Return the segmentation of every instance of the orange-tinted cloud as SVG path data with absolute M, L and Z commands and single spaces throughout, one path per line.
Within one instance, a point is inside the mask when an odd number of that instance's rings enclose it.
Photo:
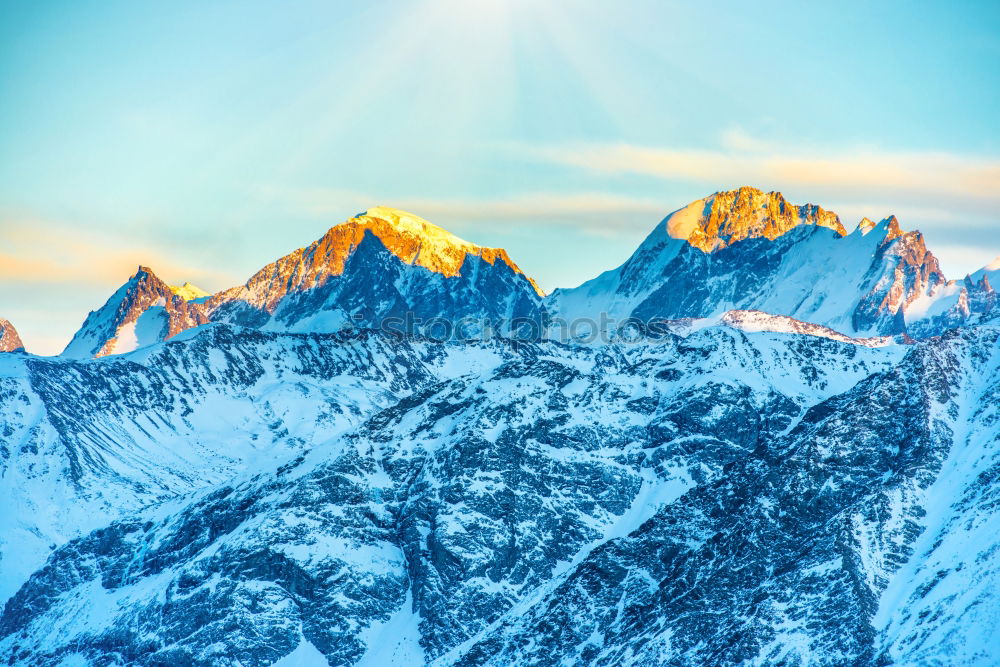
M 451 229 L 459 230 L 493 222 L 508 225 L 528 225 L 543 224 L 574 228 L 587 233 L 602 235 L 626 229 L 646 232 L 668 211 L 669 205 L 661 201 L 602 193 L 551 193 L 547 192 L 525 193 L 503 198 L 463 198 L 375 197 L 345 190 L 321 188 L 273 189 L 265 191 L 268 196 L 295 210 L 318 218 L 329 219 L 333 216 L 343 216 L 346 211 L 357 212 L 376 205 L 386 205 L 408 211 Z
M 224 272 L 186 265 L 154 248 L 133 245 L 111 235 L 92 232 L 84 233 L 64 223 L 29 217 L 0 214 L 0 280 L 23 283 L 73 283 L 91 285 L 116 286 L 128 279 L 140 264 L 149 266 L 165 280 L 175 282 L 191 281 L 196 283 L 200 280 L 216 284 L 234 284 L 234 277 Z
M 696 150 L 617 144 L 583 144 L 525 149 L 546 161 L 602 172 L 638 174 L 679 181 L 702 181 L 724 187 L 743 185 L 782 188 L 801 186 L 818 186 L 830 191 L 836 190 L 840 197 L 877 193 L 899 197 L 917 195 L 923 200 L 960 200 L 994 204 L 1000 202 L 1000 158 L 932 151 L 893 151 L 862 147 L 850 149 L 786 146 L 763 141 L 737 130 L 724 133 L 719 150 Z

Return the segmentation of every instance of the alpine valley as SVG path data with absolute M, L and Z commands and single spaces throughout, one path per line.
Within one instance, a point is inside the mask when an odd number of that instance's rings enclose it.
M 545 295 L 503 250 L 473 245 L 414 215 L 386 207 L 371 208 L 255 273 L 246 283 L 211 295 L 193 285 L 171 286 L 142 265 L 82 326 L 59 357 L 29 355 L 11 322 L 0 323 L 0 663 L 35 667 L 405 665 L 465 666 L 668 665 L 1000 665 L 1000 317 L 1000 260 L 958 281 L 946 279 L 919 231 L 906 231 L 894 217 L 847 226 L 831 211 L 746 187 L 701 198 L 664 218 L 623 265 L 572 288 Z

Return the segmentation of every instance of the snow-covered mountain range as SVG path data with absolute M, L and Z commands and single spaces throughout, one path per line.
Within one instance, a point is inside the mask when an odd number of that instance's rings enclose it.
M 166 284 L 143 266 L 86 322 L 61 357 L 0 353 L 0 580 L 0 663 L 31 666 L 180 665 L 1000 665 L 1000 382 L 1000 316 L 995 289 L 1000 262 L 958 281 L 947 281 L 919 232 L 904 232 L 895 218 L 861 222 L 849 233 L 836 215 L 817 206 L 792 206 L 779 194 L 743 188 L 706 197 L 666 217 L 625 264 L 573 289 L 543 295 L 502 250 L 477 247 L 401 210 L 376 208 L 333 228 L 318 241 L 265 267 L 244 284 L 215 294 Z M 583 341 L 552 334 L 575 318 L 606 323 L 608 337 Z M 464 319 L 472 335 L 437 337 L 426 323 Z M 0 350 L 22 348 L 10 324 L 0 320 Z M 655 335 L 622 336 L 627 319 Z
M 865 218 L 848 234 L 838 216 L 816 205 L 792 206 L 782 195 L 745 187 L 700 199 L 664 218 L 626 263 L 573 289 L 559 289 L 547 298 L 502 249 L 483 248 L 460 239 L 414 215 L 386 207 L 376 207 L 329 230 L 321 239 L 264 267 L 244 284 L 210 295 L 189 283 L 181 287 L 169 286 L 143 265 L 100 309 L 91 313 L 62 355 L 83 359 L 130 351 L 209 322 L 223 322 L 274 331 L 335 332 L 349 327 L 449 333 L 448 324 L 463 321 L 461 335 L 476 336 L 485 330 L 507 334 L 519 325 L 527 335 L 567 338 L 566 323 L 592 319 L 603 329 L 601 338 L 615 335 L 621 322 L 716 317 L 731 309 L 758 310 L 829 327 L 851 337 L 890 335 L 928 336 L 997 315 L 996 266 L 985 268 L 960 281 L 947 281 L 919 231 L 904 232 L 892 215 L 876 224 Z M 585 335 L 596 327 L 577 326 L 573 333 Z

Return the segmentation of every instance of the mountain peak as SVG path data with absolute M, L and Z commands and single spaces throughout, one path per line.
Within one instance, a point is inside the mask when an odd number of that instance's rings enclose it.
M 211 296 L 210 293 L 189 282 L 185 282 L 182 286 L 168 286 L 172 293 L 187 301 Z
M 979 283 L 985 278 L 988 284 L 993 285 L 1000 285 L 1000 256 L 998 256 L 988 264 L 975 272 L 969 278 L 974 283 Z
M 791 205 L 780 192 L 765 192 L 756 188 L 744 186 L 734 190 L 716 192 L 708 197 L 696 201 L 670 215 L 663 221 L 664 231 L 672 238 L 684 240 L 707 253 L 749 238 L 765 238 L 773 240 L 795 227 L 802 225 L 813 225 L 830 228 L 842 236 L 847 234 L 837 215 L 813 204 Z
M 886 235 L 885 242 L 893 240 L 903 235 L 904 233 L 901 229 L 898 220 L 895 215 L 891 215 L 881 220 L 879 226 L 884 225 L 886 229 Z
M 939 297 L 951 295 L 943 290 L 947 281 L 919 231 L 904 232 L 893 215 L 876 223 L 865 217 L 854 234 L 847 235 L 837 215 L 814 205 L 792 205 L 780 194 L 747 187 L 717 193 L 696 201 L 666 217 L 623 265 L 570 290 L 557 290 L 551 310 L 567 320 L 604 312 L 621 321 L 631 317 L 643 321 L 711 316 L 721 309 L 758 310 L 827 326 L 854 337 L 902 333 L 910 322 L 918 322 Z M 914 331 L 938 326 L 921 323 Z M 943 300 L 933 308 L 945 307 Z M 759 241 L 738 243 L 751 238 Z
M 474 245 L 461 239 L 442 228 L 435 225 L 415 214 L 392 207 L 380 205 L 370 208 L 350 220 L 379 219 L 390 224 L 400 232 L 437 239 L 457 244 Z
M 19 352 L 24 351 L 24 346 L 16 330 L 10 321 L 0 317 L 0 352 Z
M 882 235 L 882 239 L 881 244 L 886 244 L 904 235 L 904 234 L 895 215 L 890 215 L 876 223 L 867 217 L 863 217 L 855 230 L 864 236 L 875 230 L 879 230 Z
M 150 267 L 140 264 L 130 278 L 131 281 L 139 281 L 153 279 L 159 279 Z
M 468 256 L 477 257 L 492 265 L 499 260 L 516 273 L 525 277 L 540 296 L 544 293 L 513 261 L 504 249 L 480 246 L 460 238 L 414 214 L 387 206 L 376 206 L 330 229 L 322 238 L 300 251 L 302 260 L 309 264 L 304 280 L 304 286 L 309 287 L 323 281 L 328 275 L 341 275 L 348 257 L 363 239 L 366 232 L 372 233 L 394 255 L 405 263 L 422 267 L 448 277 L 458 277 Z
M 544 296 L 543 292 L 511 259 L 504 249 L 483 247 L 464 240 L 412 213 L 386 206 L 375 206 L 333 227 L 308 246 L 298 249 L 262 268 L 243 285 L 228 289 L 213 296 L 211 300 L 216 305 L 229 301 L 240 301 L 261 312 L 272 313 L 286 296 L 293 293 L 304 293 L 322 286 L 332 279 L 343 275 L 349 259 L 368 237 L 373 237 L 386 251 L 405 264 L 420 267 L 449 278 L 461 276 L 469 257 L 477 258 L 490 265 L 501 264 L 527 282 L 538 296 Z M 473 276 L 478 275 L 476 264 L 472 263 Z M 373 280 L 382 276 L 372 275 Z
M 375 206 L 344 224 L 370 229 L 386 246 L 394 254 L 406 263 L 423 267 L 450 277 L 458 275 L 467 255 L 478 256 L 492 265 L 499 259 L 518 273 L 523 273 L 510 258 L 504 249 L 483 247 L 462 239 L 414 214 L 386 206 Z
M 171 322 L 169 310 L 186 301 L 183 297 L 175 298 L 175 289 L 162 280 L 147 266 L 139 265 L 135 273 L 98 309 L 90 313 L 63 352 L 64 356 L 82 358 L 127 352 L 145 344 L 162 340 L 165 334 L 176 334 L 177 324 Z

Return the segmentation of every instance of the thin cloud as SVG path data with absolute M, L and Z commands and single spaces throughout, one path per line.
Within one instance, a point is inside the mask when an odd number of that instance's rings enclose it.
M 139 264 L 150 266 L 162 279 L 182 282 L 186 280 L 232 283 L 233 277 L 223 272 L 189 266 L 174 260 L 153 248 L 123 244 L 119 238 L 90 232 L 85 234 L 64 223 L 34 218 L 5 215 L 0 218 L 0 280 L 25 284 L 73 283 L 80 285 L 104 286 L 119 285 L 134 273 Z
M 540 223 L 571 228 L 587 233 L 599 235 L 636 230 L 648 231 L 664 214 L 667 207 L 663 202 L 598 193 L 570 194 L 535 193 L 516 196 L 508 199 L 487 199 L 479 200 L 461 199 L 443 200 L 421 199 L 402 199 L 398 207 L 458 226 L 482 222 L 500 222 L 517 225 L 534 225 Z
M 604 235 L 625 231 L 646 232 L 670 209 L 670 204 L 660 201 L 601 193 L 532 193 L 503 198 L 448 198 L 374 197 L 347 190 L 319 188 L 269 188 L 264 191 L 274 200 L 278 200 L 297 211 L 315 217 L 344 216 L 345 212 L 357 212 L 376 205 L 386 205 L 405 210 L 443 226 L 458 229 L 475 227 L 483 223 L 493 222 L 522 226 L 545 224 L 571 228 L 594 235 Z
M 960 202 L 981 211 L 1000 202 L 1000 159 L 936 151 L 892 151 L 864 148 L 850 150 L 785 146 L 757 139 L 739 130 L 730 130 L 721 137 L 720 148 L 715 150 L 690 150 L 622 144 L 584 144 L 524 149 L 544 161 L 605 173 L 630 173 L 672 180 L 704 182 L 716 184 L 774 184 L 783 188 L 807 188 L 825 193 L 838 193 L 840 198 L 880 195 L 904 200 L 908 198 L 923 203 Z

